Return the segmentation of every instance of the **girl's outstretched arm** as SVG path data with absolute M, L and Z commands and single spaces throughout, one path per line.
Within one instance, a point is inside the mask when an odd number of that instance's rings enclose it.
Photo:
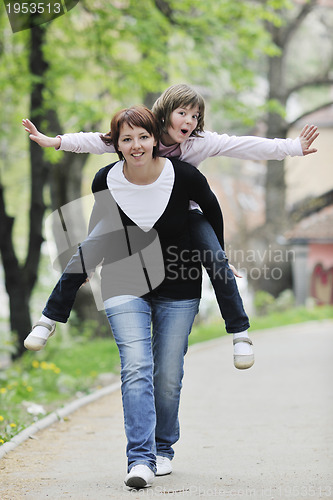
M 56 136 L 58 137 L 49 137 L 39 132 L 33 123 L 27 119 L 23 119 L 22 123 L 29 135 L 30 139 L 34 141 L 43 147 L 54 147 L 59 150 L 77 153 L 90 153 L 94 154 L 115 153 L 115 149 L 112 145 L 108 145 L 103 142 L 101 138 L 102 134 L 98 132 L 86 132 L 72 133 Z
M 288 156 L 304 156 L 316 152 L 316 149 L 311 147 L 314 140 L 318 137 L 319 133 L 316 126 L 312 125 L 310 126 L 306 125 L 296 139 L 287 138 L 283 139 L 276 138 L 271 139 L 255 136 L 230 136 L 226 134 L 219 135 L 215 132 L 205 131 L 200 134 L 200 136 L 191 138 L 185 141 L 181 146 L 181 152 L 180 159 L 193 165 L 197 166 L 208 157 L 223 156 L 256 161 L 265 160 L 282 160 Z

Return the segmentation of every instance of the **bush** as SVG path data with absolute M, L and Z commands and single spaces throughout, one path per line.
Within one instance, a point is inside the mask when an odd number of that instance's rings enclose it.
M 287 289 L 282 292 L 277 298 L 265 291 L 260 291 L 256 292 L 254 300 L 254 304 L 257 316 L 263 316 L 272 313 L 285 311 L 295 306 L 295 299 L 292 290 Z
M 275 300 L 275 298 L 269 293 L 265 291 L 258 291 L 255 295 L 254 301 L 255 311 L 256 309 L 256 314 L 260 316 L 263 316 L 267 314 L 271 311 L 271 308 Z

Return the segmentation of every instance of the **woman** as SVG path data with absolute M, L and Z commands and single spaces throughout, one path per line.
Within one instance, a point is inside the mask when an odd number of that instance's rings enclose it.
M 174 454 L 172 446 L 179 438 L 178 410 L 183 374 L 183 363 L 188 344 L 188 337 L 199 305 L 201 290 L 201 265 L 191 252 L 192 248 L 189 227 L 189 201 L 193 200 L 200 204 L 204 214 L 212 226 L 219 241 L 223 246 L 223 222 L 220 207 L 205 178 L 196 168 L 177 160 L 171 160 L 157 156 L 158 128 L 154 115 L 145 107 L 134 107 L 116 113 L 111 122 L 111 139 L 121 160 L 100 170 L 93 180 L 93 190 L 96 201 L 92 219 L 92 230 L 82 249 L 73 258 L 51 295 L 43 314 L 53 329 L 55 321 L 67 320 L 74 289 L 87 278 L 87 273 L 77 270 L 81 257 L 89 269 L 104 259 L 101 277 L 104 306 L 120 354 L 123 407 L 127 441 L 128 473 L 124 481 L 127 486 L 136 488 L 151 486 L 158 465 L 157 474 L 161 475 L 172 472 L 171 461 Z M 133 269 L 147 277 L 148 291 L 142 294 L 135 277 L 133 284 Z M 158 235 L 162 261 L 157 251 L 146 255 L 143 250 L 156 241 Z M 110 220 L 110 232 L 101 238 L 101 221 Z M 119 257 L 122 247 L 126 266 L 119 273 Z M 27 345 L 36 338 L 38 325 L 26 339 Z M 117 233 L 120 241 L 113 250 Z M 118 260 L 110 257 L 110 253 L 116 253 Z

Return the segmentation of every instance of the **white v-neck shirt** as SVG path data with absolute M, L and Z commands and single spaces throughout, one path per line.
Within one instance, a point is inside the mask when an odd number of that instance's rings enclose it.
M 145 232 L 149 231 L 163 214 L 169 202 L 174 183 L 175 175 L 174 169 L 170 160 L 166 159 L 164 166 L 159 176 L 153 183 L 145 185 L 139 185 L 129 182 L 124 175 L 123 171 L 124 161 L 120 161 L 111 168 L 107 176 L 107 185 L 114 199 L 123 212 L 137 225 Z

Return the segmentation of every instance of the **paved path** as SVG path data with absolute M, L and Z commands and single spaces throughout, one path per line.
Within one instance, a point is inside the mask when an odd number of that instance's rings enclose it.
M 6 455 L 0 462 L 0 500 L 34 499 L 49 499 L 102 500 L 107 499 L 176 498 L 276 500 L 280 499 L 303 500 L 333 499 L 333 322 L 325 321 L 251 333 L 256 349 L 256 364 L 248 371 L 239 371 L 233 368 L 231 338 L 227 337 L 192 347 L 187 357 L 181 411 L 182 440 L 175 446 L 174 472 L 169 476 L 156 478 L 153 488 L 131 493 L 122 485 L 126 467 L 125 446 L 120 395 L 118 391 L 78 410 L 66 419 L 42 431 Z

